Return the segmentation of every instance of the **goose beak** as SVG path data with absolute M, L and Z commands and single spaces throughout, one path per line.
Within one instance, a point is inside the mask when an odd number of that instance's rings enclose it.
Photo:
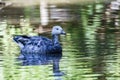
M 61 34 L 66 35 L 66 32 L 62 30 L 61 33 Z

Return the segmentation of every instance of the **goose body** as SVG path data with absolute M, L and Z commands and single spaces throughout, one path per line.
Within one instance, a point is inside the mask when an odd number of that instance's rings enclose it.
M 41 54 L 54 53 L 58 53 L 62 52 L 62 49 L 59 42 L 58 37 L 60 34 L 65 34 L 64 30 L 59 26 L 54 26 L 52 29 L 52 39 L 46 38 L 48 37 L 38 36 L 32 36 L 18 35 L 13 37 L 15 38 L 13 38 L 15 42 L 19 45 L 20 48 L 22 53 L 31 54 L 33 53 L 36 54 L 34 53 Z

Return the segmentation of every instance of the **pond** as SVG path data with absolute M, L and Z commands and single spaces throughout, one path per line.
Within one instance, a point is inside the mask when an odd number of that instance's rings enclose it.
M 62 6 L 58 4 L 57 7 L 53 8 L 54 7 L 53 5 L 48 8 L 51 13 L 49 12 L 51 16 L 49 18 L 48 22 L 44 24 L 43 22 L 43 25 L 47 24 L 47 26 L 42 26 L 39 21 L 41 17 L 40 18 L 39 5 L 22 8 L 4 8 L 0 13 L 1 20 L 0 18 L 0 76 L 1 80 L 120 80 L 120 30 L 119 32 L 120 26 L 120 10 L 112 10 L 109 8 L 110 2 L 93 2 L 95 3 L 79 4 L 72 4 L 62 5 Z M 33 36 L 36 35 L 40 35 L 45 36 L 51 38 L 51 34 L 49 31 L 52 29 L 50 28 L 54 25 L 59 25 L 63 27 L 67 34 L 64 36 L 60 36 L 60 42 L 63 50 L 62 53 L 58 54 L 46 55 L 39 55 L 42 57 L 38 60 L 19 60 L 18 58 L 20 54 L 21 54 L 20 49 L 17 44 L 13 41 L 13 36 L 16 35 L 29 35 Z M 12 15 L 10 10 L 16 11 L 16 9 L 21 12 L 13 12 Z M 57 11 L 57 10 L 61 12 L 52 13 L 53 10 L 53 12 Z M 63 13 L 61 16 L 59 15 Z M 30 13 L 33 12 L 34 10 L 34 13 Z M 55 16 L 57 15 L 58 17 Z

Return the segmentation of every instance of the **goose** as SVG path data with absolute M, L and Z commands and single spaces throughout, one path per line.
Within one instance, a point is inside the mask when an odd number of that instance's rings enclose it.
M 58 26 L 53 26 L 51 34 L 52 34 L 52 39 L 46 38 L 48 37 L 40 36 L 33 36 L 19 35 L 15 35 L 13 38 L 13 39 L 19 46 L 21 50 L 21 53 L 32 54 L 41 54 L 54 53 L 58 53 L 62 52 L 62 48 L 59 41 L 59 35 L 63 34 L 64 35 L 67 33 L 61 28 L 63 27 L 56 25 Z

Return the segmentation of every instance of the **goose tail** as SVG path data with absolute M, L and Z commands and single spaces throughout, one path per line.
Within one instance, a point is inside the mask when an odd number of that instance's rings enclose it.
M 20 35 L 14 35 L 13 40 L 21 47 L 19 48 L 23 48 L 28 42 L 30 38 L 31 37 Z

